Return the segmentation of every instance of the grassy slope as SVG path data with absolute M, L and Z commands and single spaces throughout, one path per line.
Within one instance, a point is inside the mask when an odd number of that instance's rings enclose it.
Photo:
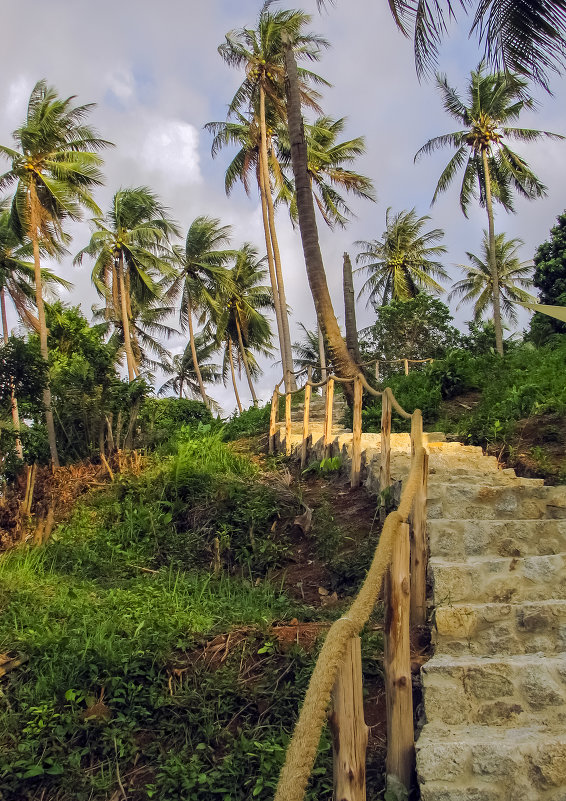
M 274 620 L 330 616 L 289 598 L 282 588 L 289 551 L 286 522 L 300 510 L 296 496 L 259 460 L 235 453 L 216 435 L 187 435 L 168 452 L 155 456 L 140 476 L 124 476 L 85 499 L 46 547 L 9 551 L 0 562 L 0 651 L 24 654 L 29 660 L 4 678 L 1 703 L 0 794 L 1 801 L 50 800 L 107 801 L 123 797 L 120 785 L 126 788 L 129 801 L 153 798 L 168 801 L 183 799 L 266 799 L 272 796 L 283 754 L 313 664 L 314 654 L 297 646 L 281 648 L 269 633 Z M 310 798 L 330 798 L 329 741 L 325 733 Z M 367 661 L 375 666 L 375 637 L 366 641 Z M 223 568 L 214 576 L 215 539 L 218 543 Z M 217 648 L 214 635 L 232 631 Z

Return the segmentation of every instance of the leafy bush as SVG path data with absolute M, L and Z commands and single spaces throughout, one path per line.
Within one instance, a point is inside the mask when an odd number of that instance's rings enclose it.
M 240 414 L 233 415 L 224 427 L 224 439 L 228 441 L 246 437 L 255 437 L 265 435 L 268 430 L 270 416 L 271 404 L 270 403 L 262 407 L 251 407 Z

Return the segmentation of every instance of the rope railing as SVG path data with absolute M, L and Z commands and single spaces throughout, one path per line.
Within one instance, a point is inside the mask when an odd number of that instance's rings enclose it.
M 381 492 L 391 485 L 390 456 L 391 410 L 411 421 L 411 464 L 397 510 L 387 515 L 367 576 L 349 610 L 330 627 L 315 666 L 279 779 L 274 801 L 303 801 L 331 696 L 334 710 L 331 720 L 334 737 L 334 784 L 336 798 L 365 799 L 365 749 L 367 741 L 361 698 L 361 660 L 359 654 L 359 634 L 370 617 L 385 579 L 385 662 L 388 740 L 386 766 L 388 785 L 393 789 L 401 787 L 409 791 L 413 767 L 414 746 L 409 625 L 424 625 L 426 617 L 426 495 L 428 460 L 420 409 L 409 413 L 400 406 L 390 387 L 375 391 L 360 372 L 354 379 L 343 379 L 354 383 L 351 486 L 359 486 L 361 468 L 361 414 L 363 389 L 382 398 L 381 445 L 379 485 Z M 301 464 L 305 463 L 309 433 L 310 394 L 313 384 L 310 369 L 304 389 L 305 395 L 301 452 Z M 331 433 L 334 380 L 341 380 L 330 374 L 324 382 L 327 388 L 323 439 L 325 453 Z M 275 448 L 276 411 L 278 406 L 279 386 L 274 390 L 270 426 L 270 450 Z M 290 393 L 286 393 L 286 453 L 291 454 Z M 337 720 L 340 714 L 348 714 L 349 720 Z

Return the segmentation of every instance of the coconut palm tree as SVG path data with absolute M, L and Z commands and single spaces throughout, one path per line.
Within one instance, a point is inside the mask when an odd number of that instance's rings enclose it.
M 169 216 L 167 209 L 150 189 L 143 187 L 119 189 L 114 195 L 111 208 L 105 217 L 98 216 L 92 220 L 93 232 L 89 244 L 77 254 L 73 263 L 80 264 L 86 254 L 95 261 L 91 277 L 98 291 L 106 300 L 108 318 L 121 323 L 129 381 L 139 374 L 139 364 L 134 355 L 131 326 L 132 314 L 132 297 L 136 298 L 138 308 L 142 308 L 162 296 L 163 290 L 162 279 L 175 279 L 176 272 L 172 262 L 169 238 L 179 234 L 179 229 Z
M 220 366 L 209 361 L 211 357 L 218 349 L 217 343 L 211 339 L 207 339 L 203 332 L 195 334 L 194 342 L 201 379 L 197 377 L 192 349 L 189 342 L 183 353 L 175 355 L 170 362 L 162 365 L 165 372 L 170 373 L 171 377 L 159 388 L 158 395 L 165 395 L 172 391 L 176 393 L 180 399 L 186 392 L 193 398 L 201 397 L 200 386 L 200 380 L 210 383 L 218 383 L 222 378 L 222 372 Z M 209 405 L 218 408 L 218 404 L 207 396 Z
M 501 233 L 495 236 L 495 258 L 498 274 L 498 284 L 500 296 L 500 304 L 504 314 L 511 323 L 517 324 L 516 303 L 536 302 L 535 298 L 526 290 L 533 286 L 532 273 L 534 265 L 532 261 L 521 262 L 518 256 L 518 250 L 524 243 L 520 238 L 506 239 L 505 234 Z M 467 251 L 467 256 L 470 261 L 468 265 L 457 265 L 465 272 L 465 278 L 455 283 L 449 295 L 449 299 L 461 297 L 458 309 L 463 303 L 474 302 L 474 321 L 478 322 L 493 307 L 493 284 L 489 256 L 490 248 L 488 231 L 484 231 L 481 257 Z
M 455 152 L 439 179 L 432 202 L 449 187 L 459 170 L 463 169 L 463 179 L 460 191 L 460 206 L 466 216 L 470 200 L 477 197 L 487 212 L 490 248 L 489 253 L 492 276 L 494 321 L 497 351 L 503 354 L 500 296 L 498 289 L 498 276 L 495 258 L 495 241 L 493 200 L 497 201 L 508 211 L 513 211 L 512 190 L 529 199 L 545 196 L 546 188 L 529 167 L 525 160 L 509 148 L 506 140 L 533 141 L 543 138 L 564 138 L 550 132 L 513 127 L 508 124 L 517 120 L 523 110 L 533 108 L 534 102 L 527 92 L 527 81 L 517 75 L 500 72 L 492 74 L 486 73 L 484 65 L 480 64 L 471 74 L 466 101 L 448 84 L 446 76 L 437 75 L 437 85 L 442 95 L 444 110 L 464 127 L 460 131 L 432 138 L 417 153 L 414 159 L 446 146 L 456 148 Z
M 96 131 L 84 123 L 95 104 L 73 106 L 75 97 L 59 98 L 54 88 L 48 86 L 45 81 L 39 81 L 32 90 L 24 123 L 13 133 L 16 149 L 0 145 L 0 153 L 11 160 L 11 169 L 0 177 L 0 190 L 16 185 L 12 207 L 12 219 L 18 235 L 26 235 L 32 243 L 36 301 L 42 358 L 48 362 L 47 336 L 40 257 L 41 250 L 57 256 L 56 243 L 67 239 L 63 229 L 63 221 L 80 219 L 83 207 L 100 213 L 90 194 L 91 189 L 103 182 L 100 167 L 103 161 L 97 152 L 111 144 L 99 137 Z M 59 465 L 51 402 L 49 380 L 44 390 L 44 403 L 51 458 L 54 465 Z
M 235 251 L 226 249 L 229 242 L 231 227 L 221 225 L 219 219 L 199 215 L 192 223 L 187 234 L 184 249 L 174 248 L 178 273 L 168 293 L 168 297 L 182 295 L 179 316 L 181 327 L 189 330 L 189 345 L 192 356 L 192 362 L 203 402 L 208 406 L 208 400 L 200 370 L 193 325 L 193 314 L 200 312 L 203 317 L 216 305 L 216 295 L 230 289 L 230 275 L 224 266 L 235 256 Z
M 278 297 L 281 310 L 281 320 L 283 332 L 283 361 L 285 378 L 292 367 L 292 355 L 285 293 L 278 242 L 275 226 L 275 216 L 269 170 L 267 116 L 272 113 L 278 119 L 285 119 L 283 46 L 282 37 L 287 37 L 298 58 L 314 61 L 319 59 L 321 48 L 327 46 L 326 40 L 313 34 L 305 33 L 305 28 L 310 21 L 310 16 L 301 11 L 287 10 L 270 11 L 273 0 L 266 0 L 260 11 L 255 29 L 244 28 L 227 34 L 224 42 L 219 48 L 220 55 L 229 65 L 246 69 L 246 78 L 238 89 L 229 107 L 230 114 L 246 110 L 259 121 L 260 140 L 259 159 L 260 191 L 267 210 L 266 221 L 266 238 L 271 240 L 276 280 L 276 285 L 272 283 L 273 295 Z M 303 69 L 298 72 L 297 87 L 303 103 L 318 110 L 317 100 L 319 96 L 308 84 L 317 83 L 326 83 L 321 77 L 310 71 Z
M 375 306 L 384 305 L 393 300 L 407 300 L 413 298 L 420 291 L 427 291 L 439 294 L 445 291 L 433 276 L 447 279 L 448 275 L 437 258 L 446 252 L 444 245 L 434 244 L 444 237 L 442 229 L 433 229 L 423 232 L 423 228 L 430 219 L 429 216 L 418 217 L 414 208 L 393 214 L 390 206 L 386 213 L 386 228 L 381 239 L 372 241 L 359 241 L 355 244 L 363 249 L 356 257 L 356 262 L 364 265 L 360 269 L 370 274 L 359 295 L 368 293 L 368 302 Z
M 217 310 L 212 314 L 211 319 L 216 328 L 217 341 L 230 341 L 235 347 L 226 345 L 226 352 L 229 361 L 235 350 L 238 363 L 243 364 L 253 402 L 257 407 L 258 401 L 252 379 L 254 375 L 259 373 L 259 368 L 252 369 L 252 361 L 249 356 L 254 352 L 267 356 L 272 354 L 271 340 L 272 336 L 270 324 L 264 313 L 273 309 L 273 297 L 271 288 L 262 284 L 267 274 L 264 265 L 265 259 L 258 256 L 257 248 L 246 242 L 238 252 L 231 273 L 231 287 L 220 294 Z
M 343 190 L 358 197 L 375 201 L 375 196 L 371 179 L 345 167 L 365 152 L 365 139 L 362 137 L 340 142 L 339 138 L 343 132 L 346 122 L 345 117 L 335 120 L 329 116 L 319 116 L 313 123 L 304 125 L 307 145 L 308 169 L 315 202 L 326 224 L 331 228 L 337 226 L 344 227 L 353 215 L 339 190 Z M 280 187 L 278 200 L 288 202 L 292 221 L 296 223 L 298 219 L 296 197 L 292 180 L 285 178 Z M 291 163 L 291 157 L 288 132 L 284 125 L 280 125 L 277 131 L 277 143 L 279 160 L 287 169 Z

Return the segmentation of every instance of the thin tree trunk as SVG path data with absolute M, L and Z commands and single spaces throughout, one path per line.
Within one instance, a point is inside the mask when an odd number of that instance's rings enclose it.
M 133 362 L 132 363 L 135 377 L 139 377 L 140 373 L 140 366 L 142 358 L 141 349 L 137 337 L 135 326 L 131 325 L 130 328 L 132 348 L 131 349 Z M 133 317 L 131 303 L 131 291 L 130 274 L 127 270 L 125 276 L 126 300 L 128 321 L 132 321 Z
M 118 268 L 118 272 L 121 307 L 121 312 L 124 340 L 129 382 L 133 381 L 135 376 L 134 365 L 134 360 L 131 342 L 129 321 L 127 308 L 126 291 L 123 270 L 123 258 L 121 253 Z
M 270 279 L 272 289 L 282 364 L 282 368 L 283 376 L 286 377 L 286 367 L 287 361 L 284 338 L 280 298 L 275 270 L 268 218 L 267 203 L 263 165 L 261 150 L 260 151 L 258 165 L 258 183 L 260 191 L 263 223 Z
M 113 260 L 112 269 L 112 302 L 114 313 L 114 319 L 118 320 L 120 316 L 119 289 L 118 290 L 119 285 L 116 262 L 117 261 Z
M 272 244 L 280 303 L 286 362 L 284 376 L 290 370 L 290 390 L 297 388 L 293 373 L 292 351 L 290 335 L 287 304 L 281 265 L 281 261 L 275 224 L 275 215 L 270 182 L 268 162 L 265 111 L 265 95 L 263 89 L 260 85 L 260 124 L 261 146 L 261 161 L 263 168 L 265 195 L 267 202 L 269 227 Z
M 189 338 L 194 370 L 196 375 L 199 388 L 203 401 L 206 407 L 209 408 L 209 402 L 206 393 L 202 376 L 198 362 L 192 319 L 192 305 L 190 295 L 187 291 L 187 312 L 189 332 Z
M 346 339 L 347 348 L 358 365 L 361 360 L 360 356 L 357 330 L 355 300 L 352 266 L 349 254 L 345 252 L 343 258 L 343 282 L 345 317 Z
M 352 378 L 360 371 L 351 356 L 342 337 L 334 311 L 327 283 L 318 237 L 314 206 L 308 171 L 307 150 L 301 113 L 301 105 L 298 85 L 297 68 L 291 44 L 288 37 L 285 46 L 287 112 L 293 171 L 295 183 L 299 224 L 308 279 L 316 310 L 328 343 L 333 364 L 339 375 Z M 349 398 L 353 398 L 352 383 L 343 385 Z
M 258 407 L 258 401 L 252 381 L 251 373 L 247 356 L 244 345 L 240 326 L 237 313 L 236 313 L 234 318 L 236 325 L 238 337 L 239 347 L 244 365 L 248 383 L 251 393 L 254 405 L 254 406 Z
M 230 338 L 227 341 L 228 354 L 234 391 L 238 407 L 240 413 L 242 413 L 242 407 L 239 396 L 237 388 L 236 379 L 233 360 L 232 349 L 232 342 Z
M 179 383 L 179 399 L 182 399 L 183 395 L 183 380 L 182 376 L 180 376 Z
M 23 461 L 23 450 L 20 437 L 20 423 L 17 399 L 15 393 L 14 383 L 12 378 L 10 378 L 10 388 L 11 412 L 14 428 L 16 432 L 16 438 L 15 447 L 18 458 Z M 2 318 L 2 323 L 4 342 L 7 345 L 9 337 L 7 322 L 5 295 L 5 290 L 3 286 L 0 290 L 0 310 Z
M 487 150 L 483 148 L 482 153 L 488 221 L 489 249 L 489 264 L 492 278 L 493 306 L 496 347 L 498 353 L 503 356 L 503 343 L 500 301 L 499 278 L 497 270 L 495 243 L 494 220 L 491 188 L 491 184 L 487 154 Z
M 319 319 L 317 318 L 318 343 L 321 372 L 321 381 L 325 381 L 327 376 L 326 361 L 326 357 L 324 343 L 324 337 L 321 325 Z M 322 386 L 322 395 L 325 396 L 326 390 L 326 386 Z
M 43 391 L 43 400 L 51 459 L 54 467 L 60 466 L 57 448 L 53 414 L 51 406 L 52 400 L 50 386 L 48 359 L 47 331 L 44 302 L 42 292 L 42 282 L 39 247 L 39 211 L 38 207 L 39 201 L 37 197 L 35 184 L 33 182 L 30 187 L 30 230 L 33 249 L 35 282 L 36 305 L 38 312 L 38 316 L 41 354 L 45 362 L 46 374 L 46 385 Z

